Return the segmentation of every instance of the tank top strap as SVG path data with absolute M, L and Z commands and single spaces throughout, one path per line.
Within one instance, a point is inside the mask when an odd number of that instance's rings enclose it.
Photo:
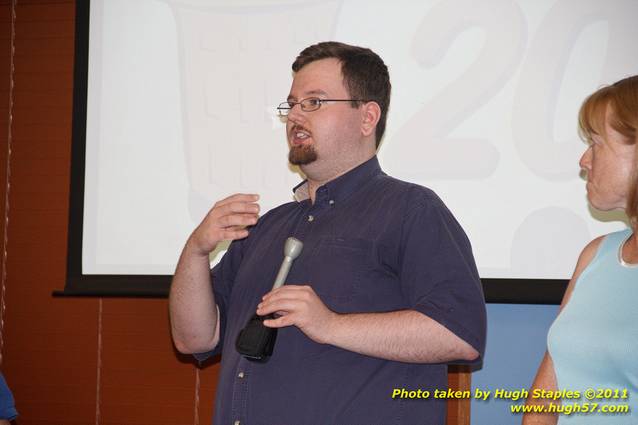
M 632 233 L 632 228 L 626 229 L 611 233 L 604 237 L 591 263 L 604 262 L 611 262 L 614 264 L 618 263 L 618 253 L 621 245 Z

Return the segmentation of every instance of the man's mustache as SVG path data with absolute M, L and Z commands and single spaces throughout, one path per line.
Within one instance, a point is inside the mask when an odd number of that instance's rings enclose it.
M 289 136 L 291 136 L 295 133 L 299 131 L 301 131 L 311 135 L 311 133 L 309 130 L 302 126 L 298 125 L 294 125 L 290 130 L 289 132 Z

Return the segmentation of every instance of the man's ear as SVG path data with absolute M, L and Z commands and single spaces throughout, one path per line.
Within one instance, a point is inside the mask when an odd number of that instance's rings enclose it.
M 380 118 L 381 112 L 380 107 L 377 102 L 371 101 L 370 102 L 364 103 L 361 109 L 362 116 L 361 129 L 363 136 L 369 136 L 374 134 L 377 124 Z

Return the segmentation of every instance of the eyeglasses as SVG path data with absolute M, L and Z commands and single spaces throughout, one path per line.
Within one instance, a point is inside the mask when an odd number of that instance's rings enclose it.
M 310 97 L 302 100 L 298 102 L 287 101 L 280 104 L 277 108 L 278 115 L 281 117 L 286 117 L 289 113 L 292 108 L 296 105 L 300 105 L 302 111 L 306 112 L 310 112 L 318 110 L 324 103 L 331 102 L 366 102 L 365 100 L 355 99 L 323 99 L 315 97 Z

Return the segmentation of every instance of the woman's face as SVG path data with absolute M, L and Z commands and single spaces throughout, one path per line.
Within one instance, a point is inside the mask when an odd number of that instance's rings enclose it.
M 630 181 L 635 163 L 636 145 L 627 143 L 626 137 L 612 128 L 609 124 L 613 112 L 608 105 L 605 116 L 604 135 L 593 134 L 591 144 L 580 159 L 580 167 L 586 171 L 587 179 L 587 193 L 590 204 L 597 209 L 602 210 L 625 209 Z

